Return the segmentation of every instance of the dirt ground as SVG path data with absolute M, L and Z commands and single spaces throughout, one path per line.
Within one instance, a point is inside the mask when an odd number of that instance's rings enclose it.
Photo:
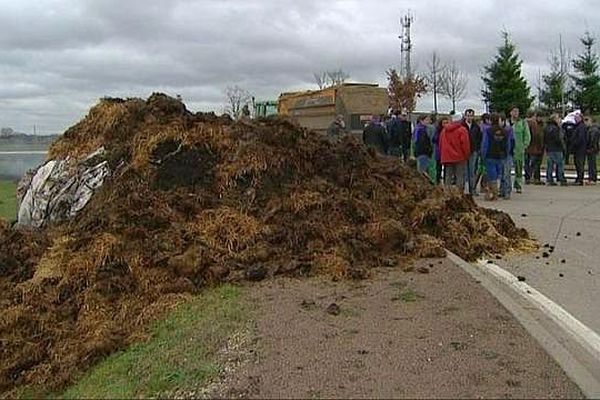
M 202 394 L 215 397 L 292 398 L 583 398 L 580 390 L 511 315 L 483 288 L 448 260 L 419 260 L 411 272 L 394 269 L 378 270 L 373 280 L 334 282 L 325 278 L 271 280 L 250 288 L 257 317 L 254 330 L 238 350 L 240 357 L 228 355 L 228 361 L 235 360 L 235 367 L 227 368 L 221 382 L 212 383 L 210 391 Z

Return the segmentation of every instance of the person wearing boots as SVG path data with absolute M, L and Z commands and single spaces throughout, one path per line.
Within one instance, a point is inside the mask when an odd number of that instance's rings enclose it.
M 515 171 L 514 187 L 517 193 L 521 193 L 523 186 L 524 165 L 525 151 L 529 146 L 531 140 L 531 136 L 528 125 L 524 119 L 520 118 L 520 112 L 518 107 L 514 106 L 510 110 L 510 116 L 508 120 L 508 125 L 512 127 L 515 143 L 513 159 L 513 163 Z
M 484 128 L 481 147 L 481 155 L 486 167 L 486 171 L 488 182 L 486 186 L 486 194 L 485 199 L 489 201 L 493 201 L 497 199 L 498 195 L 499 182 L 504 172 L 505 163 L 509 155 L 510 145 L 509 133 L 502 123 L 503 122 L 499 114 L 495 113 L 491 115 L 491 125 Z

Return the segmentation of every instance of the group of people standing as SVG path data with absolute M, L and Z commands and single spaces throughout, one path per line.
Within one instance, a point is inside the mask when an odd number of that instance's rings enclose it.
M 484 192 L 487 200 L 495 200 L 499 197 L 510 199 L 514 188 L 517 193 L 522 193 L 524 184 L 544 184 L 541 179 L 541 167 L 545 156 L 547 169 L 546 184 L 551 186 L 567 184 L 564 171 L 565 162 L 573 154 L 577 173 L 575 185 L 583 185 L 586 160 L 588 165 L 588 183 L 595 184 L 597 180 L 596 160 L 599 152 L 600 130 L 590 117 L 586 117 L 579 111 L 572 112 L 563 119 L 559 114 L 552 114 L 545 122 L 542 116 L 530 111 L 526 118 L 522 118 L 518 107 L 512 107 L 508 112 L 508 118 L 499 113 L 481 115 L 480 121 L 475 121 L 475 111 L 467 108 L 462 115 L 442 116 L 422 115 L 418 117 L 414 130 L 407 114 L 394 112 L 382 120 L 375 115 L 363 130 L 363 142 L 380 153 L 398 157 L 407 163 L 414 155 L 417 169 L 428 176 L 434 183 L 469 191 L 472 196 L 479 196 L 478 187 Z M 514 168 L 514 181 L 511 173 Z

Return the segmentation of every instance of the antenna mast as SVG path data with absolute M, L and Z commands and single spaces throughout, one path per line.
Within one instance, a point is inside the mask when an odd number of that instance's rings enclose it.
M 400 73 L 402 77 L 407 78 L 412 78 L 411 57 L 412 48 L 411 31 L 411 26 L 414 21 L 414 19 L 409 10 L 409 12 L 401 18 L 402 34 L 398 37 L 401 41 L 401 64 Z

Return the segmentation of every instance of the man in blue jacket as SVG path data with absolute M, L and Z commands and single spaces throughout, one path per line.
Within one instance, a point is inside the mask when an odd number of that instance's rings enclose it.
M 496 200 L 498 193 L 498 181 L 501 180 L 505 172 L 505 165 L 506 161 L 509 156 L 511 143 L 509 135 L 511 131 L 503 125 L 500 114 L 493 114 L 490 118 L 492 124 L 484 126 L 481 147 L 481 157 L 482 161 L 485 165 L 488 182 L 486 186 L 486 194 L 485 199 L 491 201 Z

